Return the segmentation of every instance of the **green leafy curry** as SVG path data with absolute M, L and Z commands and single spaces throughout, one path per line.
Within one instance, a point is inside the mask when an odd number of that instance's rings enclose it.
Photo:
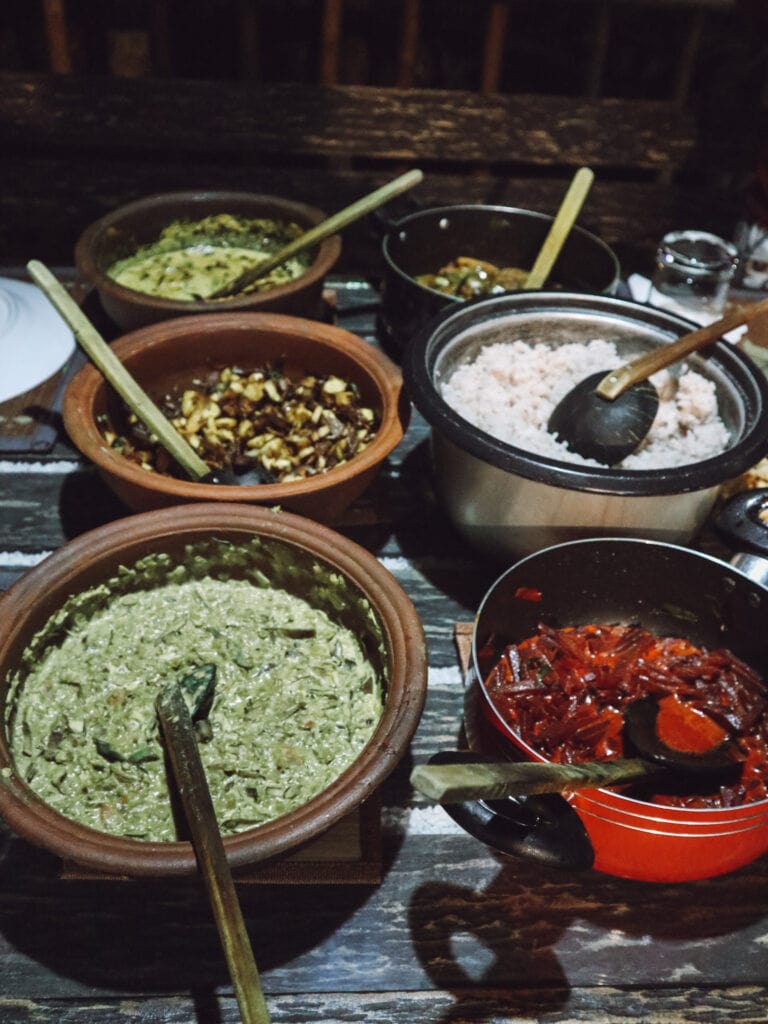
M 155 706 L 156 695 L 168 682 L 178 681 L 191 693 L 206 694 L 205 714 L 198 724 L 200 749 L 222 833 L 238 832 L 291 811 L 328 786 L 353 761 L 370 738 L 382 712 L 382 657 L 380 627 L 365 599 L 344 591 L 350 584 L 317 565 L 305 567 L 299 588 L 307 597 L 276 588 L 246 547 L 217 542 L 218 547 L 190 550 L 182 563 L 151 555 L 106 584 L 72 598 L 46 625 L 26 650 L 22 665 L 11 679 L 6 719 L 16 770 L 38 796 L 61 813 L 98 830 L 149 841 L 177 839 Z

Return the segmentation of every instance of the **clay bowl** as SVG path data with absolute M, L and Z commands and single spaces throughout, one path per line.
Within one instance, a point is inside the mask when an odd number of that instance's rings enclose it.
M 244 867 L 285 853 L 318 836 L 369 798 L 402 758 L 419 721 L 425 697 L 427 664 L 423 630 L 412 604 L 397 582 L 369 552 L 327 528 L 297 516 L 244 505 L 204 504 L 132 516 L 100 527 L 69 542 L 16 582 L 0 599 L 0 705 L 6 707 L 8 681 L 32 638 L 69 597 L 111 579 L 121 566 L 130 566 L 143 557 L 161 552 L 182 560 L 184 547 L 213 537 L 240 544 L 258 537 L 262 541 L 252 563 L 269 576 L 270 584 L 298 594 L 359 635 L 377 669 L 385 694 L 383 713 L 373 735 L 354 762 L 329 787 L 292 812 L 223 839 L 232 868 Z M 0 815 L 19 836 L 85 868 L 117 875 L 154 876 L 193 874 L 198 868 L 189 842 L 147 842 L 115 836 L 76 823 L 43 803 L 15 773 L 4 724 L 0 729 Z
M 307 230 L 326 218 L 326 214 L 314 207 L 275 196 L 243 192 L 209 191 L 190 191 L 149 195 L 114 209 L 87 227 L 76 242 L 74 257 L 77 270 L 96 290 L 105 311 L 120 328 L 127 331 L 168 318 L 211 312 L 273 311 L 308 317 L 318 316 L 321 310 L 324 279 L 338 260 L 341 250 L 340 236 L 334 235 L 317 246 L 314 260 L 306 272 L 294 280 L 267 290 L 214 301 L 183 301 L 156 297 L 122 286 L 108 276 L 107 270 L 116 260 L 132 254 L 139 246 L 155 241 L 164 228 L 178 219 L 196 221 L 208 216 L 227 213 L 248 218 L 267 218 L 296 223 Z
M 325 521 L 332 520 L 362 493 L 378 473 L 385 458 L 402 439 L 408 420 L 409 407 L 402 394 L 401 370 L 375 347 L 345 330 L 318 321 L 266 313 L 221 313 L 163 321 L 124 335 L 112 344 L 113 350 L 153 399 L 224 366 L 253 370 L 268 363 L 282 363 L 286 372 L 335 373 L 358 385 L 361 401 L 379 411 L 381 424 L 373 441 L 352 459 L 323 474 L 292 482 L 255 484 L 244 486 L 206 484 L 148 472 L 106 445 L 97 420 L 106 412 L 117 426 L 124 416 L 122 404 L 99 370 L 89 363 L 76 374 L 65 392 L 62 409 L 66 431 L 81 453 L 95 464 L 106 483 L 131 510 L 142 511 L 191 501 L 242 502 L 275 505 Z

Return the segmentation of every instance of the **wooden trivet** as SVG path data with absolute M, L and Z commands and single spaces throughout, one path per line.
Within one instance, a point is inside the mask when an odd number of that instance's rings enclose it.
M 469 667 L 471 654 L 472 636 L 474 625 L 472 622 L 458 622 L 454 624 L 454 641 L 457 651 L 459 661 L 459 665 L 463 676 L 467 673 Z
M 287 884 L 376 885 L 382 880 L 381 825 L 381 803 L 379 794 L 375 794 L 355 811 L 346 816 L 324 833 L 297 850 L 283 857 L 234 872 L 234 879 L 237 884 Z M 82 867 L 71 861 L 63 861 L 60 878 L 67 881 L 93 880 L 116 881 L 130 881 L 126 876 L 105 874 Z

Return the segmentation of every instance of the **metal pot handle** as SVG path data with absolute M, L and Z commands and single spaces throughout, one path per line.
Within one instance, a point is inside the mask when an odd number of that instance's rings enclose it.
M 725 503 L 715 518 L 713 525 L 720 538 L 736 552 L 731 559 L 731 564 L 750 579 L 764 586 L 768 586 L 768 488 L 757 488 L 736 494 Z
M 402 195 L 371 212 L 370 220 L 382 238 L 396 230 L 400 223 L 409 216 L 420 211 L 425 208 L 423 202 L 411 195 Z

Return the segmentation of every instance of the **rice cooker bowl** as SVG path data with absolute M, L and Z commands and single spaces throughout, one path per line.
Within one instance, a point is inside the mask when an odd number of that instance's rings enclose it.
M 614 342 L 625 360 L 675 340 L 697 326 L 678 316 L 627 300 L 604 296 L 541 292 L 488 298 L 439 315 L 410 343 L 403 361 L 404 380 L 412 401 L 431 426 L 430 444 L 436 493 L 447 515 L 459 532 L 474 546 L 492 555 L 520 557 L 553 544 L 594 536 L 633 536 L 675 543 L 687 543 L 703 525 L 723 484 L 761 460 L 768 442 L 768 382 L 754 363 L 732 343 L 721 340 L 685 362 L 715 385 L 720 416 L 733 439 L 727 450 L 696 463 L 663 469 L 631 471 L 566 462 L 525 451 L 476 428 L 447 403 L 441 395 L 442 383 L 488 344 L 517 340 L 555 345 L 601 338 Z

